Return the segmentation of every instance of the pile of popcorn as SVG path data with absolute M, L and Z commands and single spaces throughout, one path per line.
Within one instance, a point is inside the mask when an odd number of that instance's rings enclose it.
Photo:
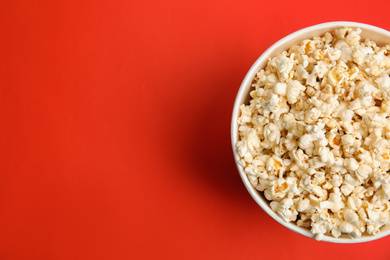
M 248 105 L 241 105 L 239 120 L 239 140 L 236 145 L 240 158 L 240 162 L 252 185 L 270 201 L 270 206 L 285 222 L 295 222 L 298 226 L 309 228 L 319 241 L 325 234 L 330 234 L 337 238 L 342 234 L 347 234 L 352 238 L 359 238 L 364 233 L 377 236 L 382 226 L 390 224 L 390 151 L 390 45 L 381 47 L 369 39 L 363 41 L 360 36 L 361 29 L 341 28 L 322 36 L 306 40 L 275 57 L 269 60 L 265 68 L 259 71 L 253 81 L 250 101 Z

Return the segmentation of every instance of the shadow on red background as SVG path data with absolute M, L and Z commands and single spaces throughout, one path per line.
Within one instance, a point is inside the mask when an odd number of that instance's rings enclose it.
M 198 179 L 204 184 L 204 188 L 227 200 L 232 203 L 232 207 L 237 207 L 243 210 L 248 207 L 253 207 L 254 205 L 242 182 L 236 167 L 233 156 L 230 132 L 231 117 L 235 96 L 245 75 L 245 65 L 239 64 L 244 62 L 244 58 L 240 61 L 238 57 L 231 56 L 226 58 L 223 62 L 215 64 L 212 61 L 204 63 L 207 69 L 203 71 L 203 75 L 188 73 L 189 82 L 194 81 L 190 78 L 202 79 L 203 86 L 199 86 L 198 90 L 198 96 L 204 96 L 203 100 L 195 100 L 194 105 L 195 109 L 188 115 L 190 119 L 184 127 L 186 132 L 188 142 L 181 142 L 177 148 L 181 151 L 186 151 L 182 155 L 181 159 L 185 160 L 185 165 L 189 165 L 195 169 L 192 178 Z M 188 86 L 188 88 L 193 88 L 197 86 Z

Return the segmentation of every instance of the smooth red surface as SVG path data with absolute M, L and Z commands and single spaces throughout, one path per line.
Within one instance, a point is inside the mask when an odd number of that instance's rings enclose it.
M 334 1 L 318 2 L 296 1 L 237 1 L 195 0 L 137 1 L 132 0 L 24 1 L 2 0 L 0 11 L 1 52 L 0 63 L 0 259 L 205 259 L 390 259 L 389 237 L 363 244 L 345 245 L 318 242 L 289 231 L 265 214 L 247 193 L 235 167 L 230 144 L 230 121 L 233 102 L 240 84 L 250 66 L 266 48 L 282 37 L 303 27 L 327 21 L 346 20 L 368 23 L 390 30 L 387 1 Z

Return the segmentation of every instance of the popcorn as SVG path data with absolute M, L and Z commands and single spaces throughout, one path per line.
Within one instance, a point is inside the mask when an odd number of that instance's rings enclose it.
M 297 206 L 297 211 L 300 212 L 304 212 L 311 208 L 310 201 L 310 200 L 306 198 L 302 200 L 301 199 Z
M 336 67 L 337 68 L 333 68 L 328 74 L 328 80 L 331 85 L 334 86 L 340 85 L 343 81 L 345 77 L 344 73 L 343 72 L 340 68 Z
M 287 93 L 287 97 L 288 103 L 293 104 L 294 104 L 298 101 L 298 97 L 300 93 L 304 91 L 306 88 L 306 87 L 296 80 L 293 80 L 288 83 Z
M 348 158 L 344 160 L 344 165 L 347 170 L 351 172 L 352 172 L 356 171 L 359 167 L 359 165 L 357 161 L 355 160 L 357 159 L 352 158 Z M 351 175 L 346 175 L 349 176 Z
M 349 234 L 349 233 L 353 232 L 354 228 L 352 224 L 347 221 L 345 221 L 341 223 L 340 226 L 340 232 L 343 233 Z
M 265 68 L 259 71 L 253 81 L 253 89 L 250 93 L 251 99 L 248 104 L 240 106 L 239 129 L 239 140 L 236 145 L 240 158 L 239 162 L 252 185 L 270 201 L 270 206 L 284 221 L 295 222 L 298 226 L 310 229 L 311 233 L 320 241 L 325 234 L 338 237 L 345 233 L 352 239 L 361 237 L 365 233 L 371 235 L 379 235 L 381 226 L 390 225 L 390 59 L 387 55 L 390 47 L 380 47 L 370 40 L 361 41 L 361 29 L 340 28 L 332 32 L 326 32 L 324 36 L 306 40 L 270 60 Z
M 344 214 L 344 218 L 346 222 L 349 222 L 347 223 L 351 224 L 356 227 L 357 225 L 358 227 L 359 221 L 359 217 L 357 213 L 353 210 L 351 209 L 347 209 Z
M 372 168 L 368 165 L 364 164 L 360 164 L 357 170 L 356 169 L 356 174 L 357 178 L 362 179 L 360 180 L 365 180 L 370 174 L 371 176 L 372 170 Z
M 274 87 L 273 90 L 273 92 L 281 96 L 286 96 L 287 90 L 287 84 L 285 83 L 277 82 Z
M 278 110 L 279 106 L 279 101 L 280 99 L 277 94 L 271 94 L 269 100 L 264 102 L 261 104 L 264 109 L 264 113 L 270 113 L 270 112 L 274 113 Z
M 263 134 L 265 139 L 266 140 L 271 143 L 273 143 L 278 144 L 280 140 L 280 131 L 277 126 L 277 125 L 273 123 L 268 123 L 270 124 L 265 125 Z
M 277 73 L 279 77 L 282 81 L 286 81 L 289 77 L 289 73 L 292 69 L 294 64 L 294 61 L 281 54 L 277 58 Z
M 384 89 L 386 90 L 390 88 L 390 78 L 388 74 L 383 74 L 375 80 L 373 81 L 378 84 L 377 85 L 379 89 Z

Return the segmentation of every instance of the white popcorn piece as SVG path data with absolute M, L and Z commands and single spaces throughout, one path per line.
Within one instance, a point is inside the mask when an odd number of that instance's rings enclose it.
M 326 166 L 331 167 L 335 162 L 334 154 L 332 153 L 328 147 L 320 147 L 318 153 L 322 162 L 326 163 Z
M 335 227 L 331 230 L 331 234 L 336 238 L 338 238 L 342 234 L 339 227 Z
M 370 57 L 374 52 L 372 48 L 370 47 L 360 47 L 354 51 L 352 55 L 353 61 L 354 62 L 358 65 L 362 65 L 364 61 L 370 58 Z
M 294 61 L 293 60 L 288 58 L 284 55 L 283 56 L 282 54 L 277 57 L 277 73 L 279 77 L 282 81 L 286 81 L 289 77 L 289 74 L 293 67 L 294 63 Z
M 388 74 L 383 74 L 375 80 L 375 83 L 377 83 L 379 89 L 384 89 L 386 90 L 390 88 L 390 78 Z
M 313 123 L 317 121 L 321 115 L 321 111 L 320 111 L 316 108 L 315 107 L 313 108 L 306 114 L 305 118 L 305 122 L 309 124 Z
M 368 83 L 367 83 L 362 82 L 357 85 L 357 89 L 360 97 L 362 98 L 367 97 L 372 97 L 372 93 L 377 89 L 374 86 Z
M 356 169 L 356 174 L 358 178 L 362 181 L 366 179 L 370 174 L 371 176 L 372 171 L 372 168 L 368 165 L 364 164 L 360 164 L 357 170 Z
M 380 231 L 380 229 L 379 231 L 380 225 L 370 224 L 371 225 L 367 225 L 367 233 L 371 235 L 378 235 Z
M 263 134 L 265 139 L 266 140 L 271 143 L 273 143 L 278 144 L 280 140 L 280 131 L 276 124 L 272 123 L 268 123 L 270 124 L 265 125 Z
M 341 121 L 345 122 L 349 122 L 351 121 L 354 114 L 355 113 L 351 110 L 345 110 L 340 113 L 340 117 Z
M 358 180 L 356 180 L 358 179 L 351 176 L 353 175 L 349 174 L 345 174 L 344 179 L 344 183 L 347 184 L 348 184 L 354 187 L 358 186 L 362 183 Z
M 298 98 L 299 94 L 303 92 L 306 88 L 306 87 L 296 80 L 293 80 L 288 83 L 287 94 L 287 99 L 290 104 L 295 104 L 298 100 Z
M 273 90 L 273 92 L 281 96 L 286 96 L 287 92 L 287 85 L 286 83 L 278 82 L 274 85 Z
M 310 201 L 310 200 L 306 198 L 302 200 L 301 199 L 297 206 L 297 211 L 300 212 L 304 212 L 311 208 Z
M 360 238 L 362 236 L 362 232 L 357 228 L 354 228 L 352 232 L 350 233 L 349 234 L 352 239 Z
M 295 221 L 298 214 L 298 213 L 293 207 L 294 204 L 292 199 L 288 198 L 284 198 L 279 204 L 279 207 L 277 212 L 280 217 L 286 222 Z
M 345 221 L 346 221 L 356 227 L 358 226 L 359 222 L 359 218 L 358 214 L 354 211 L 350 209 L 347 209 L 344 214 L 344 217 Z
M 297 73 L 296 71 L 297 75 L 297 78 L 301 80 L 303 79 L 307 79 L 309 75 L 308 71 L 305 68 L 301 63 L 299 66 L 298 64 Z
M 262 103 L 261 105 L 264 109 L 265 114 L 266 113 L 271 113 L 269 112 L 275 113 L 279 108 L 279 103 L 280 99 L 278 95 L 276 94 L 271 94 L 269 100 Z
M 354 228 L 354 226 L 350 223 L 347 221 L 345 221 L 341 223 L 340 226 L 340 232 L 343 233 L 349 234 L 349 233 L 353 232 Z
M 360 38 L 361 29 L 359 29 L 355 31 L 351 31 L 345 38 L 345 42 L 346 41 L 348 45 L 353 46 L 358 46 L 360 41 L 361 37 Z
M 347 202 L 349 203 L 347 203 L 349 208 L 355 211 L 357 211 L 357 209 L 361 207 L 362 203 L 361 199 L 359 199 L 356 195 L 352 194 L 352 195 L 348 197 Z
M 357 161 L 355 160 L 357 159 L 351 158 L 346 158 L 344 161 L 344 166 L 348 171 L 352 172 L 356 171 L 359 167 L 359 165 Z M 349 174 L 348 176 L 350 176 Z
M 354 186 L 348 183 L 344 185 L 342 185 L 341 190 L 344 195 L 347 196 L 352 193 L 352 192 L 354 188 Z
M 328 47 L 327 49 L 328 55 L 330 59 L 330 60 L 334 61 L 339 59 L 342 55 L 342 50 L 336 48 L 332 48 Z

